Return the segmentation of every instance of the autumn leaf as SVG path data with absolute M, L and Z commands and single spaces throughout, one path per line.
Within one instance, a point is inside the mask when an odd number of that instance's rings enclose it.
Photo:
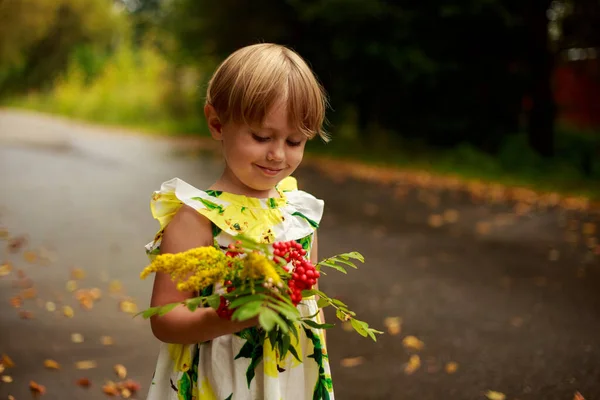
M 27 289 L 22 290 L 20 294 L 21 298 L 25 300 L 28 299 L 32 299 L 36 297 L 37 296 L 37 292 L 35 288 L 32 287 Z
M 113 381 L 108 381 L 103 385 L 102 389 L 104 393 L 105 394 L 109 396 L 119 396 L 119 390 L 116 384 L 117 383 L 111 382 Z
M 106 345 L 104 346 L 109 346 L 114 344 L 114 340 L 109 336 L 102 336 L 100 339 L 101 344 Z
M 127 370 L 123 365 L 119 364 L 118 364 L 113 367 L 115 372 L 120 379 L 125 379 L 127 375 Z
M 35 395 L 43 395 L 46 393 L 46 389 L 45 386 L 39 384 L 34 381 L 30 381 L 29 385 L 31 392 Z
M 97 367 L 97 363 L 95 361 L 91 360 L 86 360 L 84 361 L 79 361 L 75 363 L 75 367 L 80 370 L 85 370 L 92 369 Z
M 74 280 L 82 280 L 85 278 L 85 274 L 86 275 L 84 270 L 80 268 L 75 268 L 71 270 L 71 279 Z
M 481 221 L 476 224 L 476 232 L 480 235 L 486 235 L 490 233 L 491 229 L 491 224 L 488 222 Z
M 47 311 L 52 312 L 56 311 L 56 304 L 54 302 L 48 301 L 45 305 Z
M 0 361 L 4 367 L 8 368 L 12 368 L 15 367 L 15 363 L 13 361 L 8 355 L 4 354 L 3 354 L 1 359 L 0 360 Z
M 573 400 L 585 400 L 585 399 L 582 394 L 578 391 L 577 391 L 574 396 Z
M 121 282 L 117 280 L 114 280 L 110 282 L 109 287 L 109 292 L 112 293 L 117 293 L 121 292 L 122 288 L 122 286 Z
M 133 302 L 129 300 L 124 300 L 120 302 L 120 309 L 121 311 L 126 313 L 133 314 L 137 313 L 138 311 L 137 305 Z
M 82 335 L 78 333 L 72 333 L 71 336 L 71 341 L 74 343 L 83 343 L 84 341 L 83 335 Z
M 50 369 L 60 369 L 60 365 L 54 360 L 48 359 L 44 361 L 44 367 Z
M 410 349 L 417 351 L 419 351 L 423 349 L 424 345 L 424 343 L 420 340 L 414 336 L 408 336 L 403 339 L 403 344 L 405 348 Z
M 32 312 L 31 311 L 23 310 L 19 310 L 18 314 L 21 319 L 30 320 L 34 318 L 34 316 Z
M 141 385 L 137 382 L 133 380 L 129 379 L 128 379 L 121 383 L 121 387 L 125 388 L 134 394 L 140 390 L 141 389 Z
M 459 220 L 459 215 L 458 211 L 451 209 L 447 209 L 449 210 L 444 211 L 443 218 L 444 219 L 446 223 L 455 223 Z
M 122 388 L 120 394 L 122 398 L 130 398 L 132 394 L 130 390 L 126 388 Z
M 76 381 L 76 383 L 77 385 L 82 387 L 87 388 L 91 386 L 91 381 L 87 378 L 81 378 Z
M 385 325 L 387 329 L 389 334 L 394 336 L 400 334 L 401 330 L 402 319 L 399 317 L 387 317 L 384 321 L 384 325 Z
M 63 315 L 68 318 L 72 318 L 74 315 L 74 310 L 69 306 L 64 306 L 63 309 Z
M 458 364 L 455 362 L 449 362 L 445 365 L 445 369 L 446 373 L 451 374 L 455 374 L 458 369 Z
M 38 260 L 38 256 L 36 252 L 32 251 L 27 251 L 23 253 L 23 257 L 26 262 L 30 263 L 34 263 Z
M 421 364 L 421 360 L 419 356 L 417 355 L 412 355 L 409 359 L 409 360 L 407 364 L 404 369 L 405 374 L 410 375 L 417 371 L 420 368 Z
M 2 377 L 1 376 L 2 382 L 7 383 L 11 383 L 13 382 L 13 378 L 12 377 L 7 375 L 4 375 Z
M 11 272 L 13 268 L 12 264 L 9 262 L 7 262 L 1 265 L 0 266 L 0 277 L 9 275 Z
M 444 221 L 442 216 L 438 214 L 433 214 L 428 217 L 428 225 L 434 228 L 438 228 L 442 226 Z
M 490 400 L 504 400 L 506 399 L 506 395 L 505 394 L 500 392 L 488 390 L 485 394 L 485 396 Z
M 8 243 L 8 250 L 13 253 L 15 253 L 19 251 L 27 242 L 27 237 L 23 235 L 22 236 L 11 238 Z
M 19 296 L 13 296 L 9 301 L 12 307 L 16 308 L 20 308 L 22 306 L 23 302 L 22 298 Z
M 355 367 L 362 364 L 364 362 L 364 358 L 361 356 L 357 356 L 359 357 L 355 357 L 343 358 L 341 361 L 341 366 L 346 368 Z
M 77 288 L 77 282 L 74 280 L 68 280 L 66 284 L 66 290 L 69 292 L 74 292 Z

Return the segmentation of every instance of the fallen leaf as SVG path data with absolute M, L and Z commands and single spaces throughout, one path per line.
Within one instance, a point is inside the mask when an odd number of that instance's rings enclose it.
M 100 339 L 101 344 L 106 345 L 104 346 L 109 346 L 114 344 L 112 337 L 108 336 L 102 336 Z
M 29 320 L 34 318 L 34 316 L 32 312 L 31 311 L 23 310 L 19 310 L 19 315 L 21 319 Z
M 5 368 L 3 364 L 1 362 L 0 365 L 0 374 L 2 374 L 5 370 Z
M 407 364 L 404 369 L 405 374 L 410 375 L 417 371 L 420 367 L 421 365 L 421 361 L 419 356 L 417 355 L 412 355 L 409 359 L 408 363 Z
M 120 394 L 122 398 L 130 398 L 132 394 L 130 390 L 126 388 L 122 388 Z
M 26 261 L 30 263 L 35 263 L 38 259 L 38 254 L 33 251 L 27 251 L 23 253 L 23 257 L 25 260 Z
M 95 361 L 91 360 L 86 360 L 84 361 L 79 361 L 75 363 L 75 367 L 80 370 L 85 370 L 92 369 L 97 367 L 97 363 Z
M 8 395 L 8 400 L 16 400 L 14 396 L 10 395 Z
M 9 233 L 7 229 L 5 228 L 0 228 L 0 239 L 5 240 L 9 238 Z
M 69 292 L 74 292 L 77 288 L 77 282 L 73 280 L 68 280 L 66 284 L 66 290 Z
M 74 280 L 82 280 L 85 278 L 85 274 L 86 275 L 84 270 L 80 268 L 75 268 L 71 270 L 71 279 Z
M 74 310 L 69 306 L 64 306 L 63 309 L 63 315 L 68 318 L 72 318 L 74 315 Z
M 23 302 L 21 297 L 19 296 L 13 296 L 9 301 L 12 307 L 16 308 L 20 308 L 22 306 Z
M 81 378 L 76 381 L 76 385 L 87 388 L 91 386 L 91 381 L 87 378 Z
M 71 336 L 71 341 L 74 343 L 83 343 L 84 341 L 83 335 L 82 335 L 78 333 L 72 333 Z
M 11 272 L 13 268 L 12 264 L 9 262 L 5 262 L 4 264 L 0 265 L 0 277 L 9 275 Z
M 578 391 L 577 391 L 574 396 L 573 400 L 585 400 L 585 399 L 582 394 Z
M 476 224 L 476 232 L 480 235 L 486 235 L 490 233 L 491 229 L 491 224 L 488 222 L 481 221 Z
M 52 312 L 56 311 L 56 304 L 54 302 L 48 301 L 45 306 L 47 311 Z
M 402 318 L 398 317 L 388 317 L 384 320 L 384 324 L 388 330 L 389 335 L 395 335 L 393 336 L 400 334 L 401 330 Z
M 8 250 L 13 253 L 18 252 L 27 242 L 27 237 L 23 235 L 22 236 L 16 237 L 9 240 L 8 245 Z
M 13 378 L 12 377 L 7 375 L 3 375 L 1 378 L 4 383 L 11 383 L 13 382 Z
M 92 288 L 89 292 L 89 293 L 93 300 L 95 300 L 95 301 L 100 299 L 102 295 L 102 291 L 98 288 Z
M 444 221 L 442 216 L 438 214 L 433 214 L 428 217 L 428 225 L 434 228 L 438 228 L 442 226 Z
M 137 305 L 133 302 L 129 300 L 124 300 L 120 302 L 120 307 L 121 311 L 126 313 L 133 314 L 137 313 L 138 311 Z
M 362 364 L 364 362 L 364 358 L 361 356 L 357 356 L 359 357 L 355 357 L 343 358 L 341 361 L 341 366 L 344 367 L 350 368 L 351 367 L 355 367 Z
M 108 381 L 103 387 L 102 389 L 104 393 L 105 394 L 109 396 L 117 396 L 119 395 L 119 391 L 117 386 L 114 382 L 110 381 Z
M 48 359 L 44 361 L 44 367 L 50 369 L 60 369 L 60 365 L 54 360 Z
M 414 336 L 408 336 L 403 339 L 403 343 L 404 347 L 410 349 L 418 351 L 422 350 L 424 346 L 424 343 L 420 340 Z
M 36 297 L 37 296 L 37 292 L 35 288 L 32 287 L 32 288 L 25 289 L 21 291 L 20 295 L 22 299 L 26 300 L 27 299 L 32 299 Z
M 15 363 L 13 361 L 8 355 L 4 354 L 3 353 L 1 360 L 0 360 L 3 366 L 7 368 L 11 368 L 15 367 Z
M 458 369 L 458 364 L 455 362 L 449 362 L 445 365 L 445 369 L 446 373 L 451 374 L 455 374 Z
M 506 395 L 505 394 L 500 392 L 490 390 L 485 393 L 486 397 L 490 400 L 504 400 L 506 399 Z
M 121 383 L 121 386 L 125 388 L 134 394 L 140 390 L 141 389 L 141 385 L 137 382 L 133 380 L 129 379 L 127 379 L 127 380 Z
M 596 225 L 593 223 L 584 223 L 582 229 L 582 233 L 587 236 L 591 236 L 595 234 L 596 232 Z
M 39 384 L 33 381 L 30 381 L 29 385 L 30 389 L 34 395 L 38 394 L 40 395 L 44 395 L 46 392 L 46 390 L 45 386 Z
M 127 375 L 127 370 L 123 365 L 119 364 L 118 364 L 113 367 L 113 368 L 115 372 L 120 379 L 125 379 Z
M 109 292 L 112 293 L 117 293 L 121 291 L 122 290 L 122 286 L 121 282 L 117 280 L 114 280 L 110 282 L 109 287 Z

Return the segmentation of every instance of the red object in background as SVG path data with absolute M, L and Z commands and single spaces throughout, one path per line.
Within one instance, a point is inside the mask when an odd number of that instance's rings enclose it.
M 596 59 L 565 62 L 557 67 L 554 74 L 554 90 L 555 98 L 558 108 L 558 120 L 572 126 L 584 129 L 600 129 L 600 60 Z

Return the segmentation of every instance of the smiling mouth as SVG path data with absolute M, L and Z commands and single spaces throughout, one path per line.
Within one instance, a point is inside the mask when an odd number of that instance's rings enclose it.
M 261 166 L 256 164 L 257 167 L 266 174 L 272 176 L 276 175 L 284 169 L 274 169 Z

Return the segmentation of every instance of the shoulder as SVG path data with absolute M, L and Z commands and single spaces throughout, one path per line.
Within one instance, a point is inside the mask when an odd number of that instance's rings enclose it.
M 165 227 L 161 244 L 161 252 L 166 253 L 174 253 L 198 247 L 212 245 L 212 228 L 211 221 L 191 207 L 184 204 L 177 211 L 169 224 Z

